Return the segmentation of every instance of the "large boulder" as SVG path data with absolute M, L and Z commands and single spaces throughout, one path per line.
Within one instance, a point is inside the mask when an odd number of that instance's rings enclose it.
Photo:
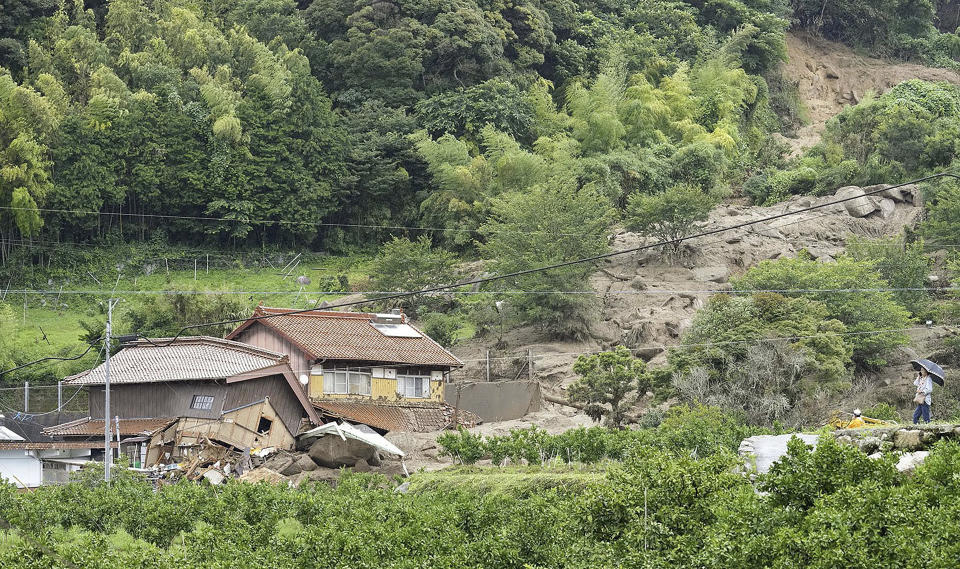
M 847 186 L 839 189 L 834 196 L 838 199 L 843 199 L 854 198 L 841 204 L 852 217 L 864 217 L 872 213 L 877 210 L 877 206 L 873 200 L 869 197 L 864 195 L 865 193 L 859 186 Z
M 912 473 L 916 468 L 918 466 L 923 463 L 929 454 L 929 451 L 917 451 L 915 452 L 909 452 L 902 454 L 896 466 L 896 467 L 899 472 Z
M 887 219 L 893 215 L 896 209 L 896 204 L 894 200 L 889 198 L 884 198 L 879 200 L 879 204 L 880 214 L 883 219 Z
M 310 458 L 318 465 L 328 468 L 337 468 L 355 465 L 359 460 L 364 460 L 370 463 L 378 462 L 375 448 L 362 442 L 352 439 L 343 440 L 338 436 L 327 435 L 319 438 L 311 446 L 308 453 Z
M 297 459 L 295 463 L 299 469 L 303 472 L 307 472 L 315 470 L 318 468 L 316 463 L 306 454 L 301 454 Z
M 262 466 L 285 476 L 296 474 L 302 470 L 295 467 L 296 457 L 285 452 L 281 452 L 272 456 L 265 461 Z
M 900 430 L 895 433 L 893 442 L 895 448 L 902 450 L 906 450 L 910 451 L 914 450 L 918 450 L 922 448 L 921 435 L 921 430 L 904 430 Z
M 729 268 L 723 265 L 715 265 L 717 266 L 695 267 L 693 270 L 694 280 L 701 282 L 709 282 L 724 283 L 729 280 L 730 272 Z

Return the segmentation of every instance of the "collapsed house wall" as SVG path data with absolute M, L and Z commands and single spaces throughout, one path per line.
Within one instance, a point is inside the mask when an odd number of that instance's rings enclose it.
M 193 418 L 181 418 L 178 425 L 177 434 L 179 441 L 178 445 L 199 445 L 203 438 L 215 440 L 240 448 L 271 447 L 286 449 L 293 448 L 295 440 L 293 435 L 285 427 L 270 401 L 265 400 L 224 413 L 219 421 L 209 421 Z M 260 431 L 259 427 L 269 425 L 264 431 Z
M 500 382 L 479 382 L 445 385 L 445 403 L 475 413 L 484 421 L 500 421 L 517 419 L 527 414 L 541 409 L 541 395 L 539 382 L 527 381 L 504 381 Z

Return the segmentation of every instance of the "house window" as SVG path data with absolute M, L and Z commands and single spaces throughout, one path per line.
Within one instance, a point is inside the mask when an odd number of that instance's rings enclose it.
M 410 375 L 397 375 L 397 386 L 398 394 L 407 398 L 430 398 L 430 376 Z
M 272 426 L 272 420 L 264 417 L 260 417 L 257 429 L 258 434 L 264 435 L 269 433 Z
M 200 410 L 208 410 L 212 409 L 214 398 L 214 396 L 204 395 L 194 395 L 191 402 L 190 408 Z
M 371 395 L 371 374 L 357 371 L 335 370 L 324 370 L 324 394 L 333 394 Z

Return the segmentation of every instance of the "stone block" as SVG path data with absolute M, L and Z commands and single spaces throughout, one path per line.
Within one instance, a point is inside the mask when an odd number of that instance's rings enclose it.
M 917 430 L 908 430 L 904 429 L 896 432 L 894 436 L 894 447 L 903 450 L 918 450 L 922 448 L 921 435 L 921 431 Z
M 864 217 L 872 213 L 878 209 L 877 206 L 871 198 L 864 195 L 864 191 L 859 186 L 847 186 L 839 189 L 835 194 L 835 199 L 840 199 L 855 198 L 840 204 L 844 206 L 849 215 L 856 217 Z

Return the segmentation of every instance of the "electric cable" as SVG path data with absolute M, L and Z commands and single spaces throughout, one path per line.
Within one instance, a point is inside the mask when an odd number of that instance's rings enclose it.
M 831 206 L 928 180 L 946 177 L 960 179 L 960 175 L 948 172 L 941 172 L 906 182 L 852 196 L 777 214 L 725 227 L 708 230 L 692 235 L 658 242 L 559 263 L 522 270 L 504 274 L 478 278 L 458 283 L 427 287 L 415 293 L 408 292 L 391 294 L 376 298 L 331 304 L 324 307 L 326 309 L 342 308 L 402 298 L 420 294 L 424 294 L 508 279 L 544 271 L 592 262 L 612 257 L 683 242 L 701 237 L 723 233 Z M 269 314 L 241 319 L 232 319 L 186 326 L 180 329 L 174 337 L 167 340 L 165 345 L 170 345 L 188 330 L 204 327 L 239 323 L 255 320 L 261 320 L 315 311 L 321 302 L 319 298 L 312 309 L 303 309 L 274 314 Z

